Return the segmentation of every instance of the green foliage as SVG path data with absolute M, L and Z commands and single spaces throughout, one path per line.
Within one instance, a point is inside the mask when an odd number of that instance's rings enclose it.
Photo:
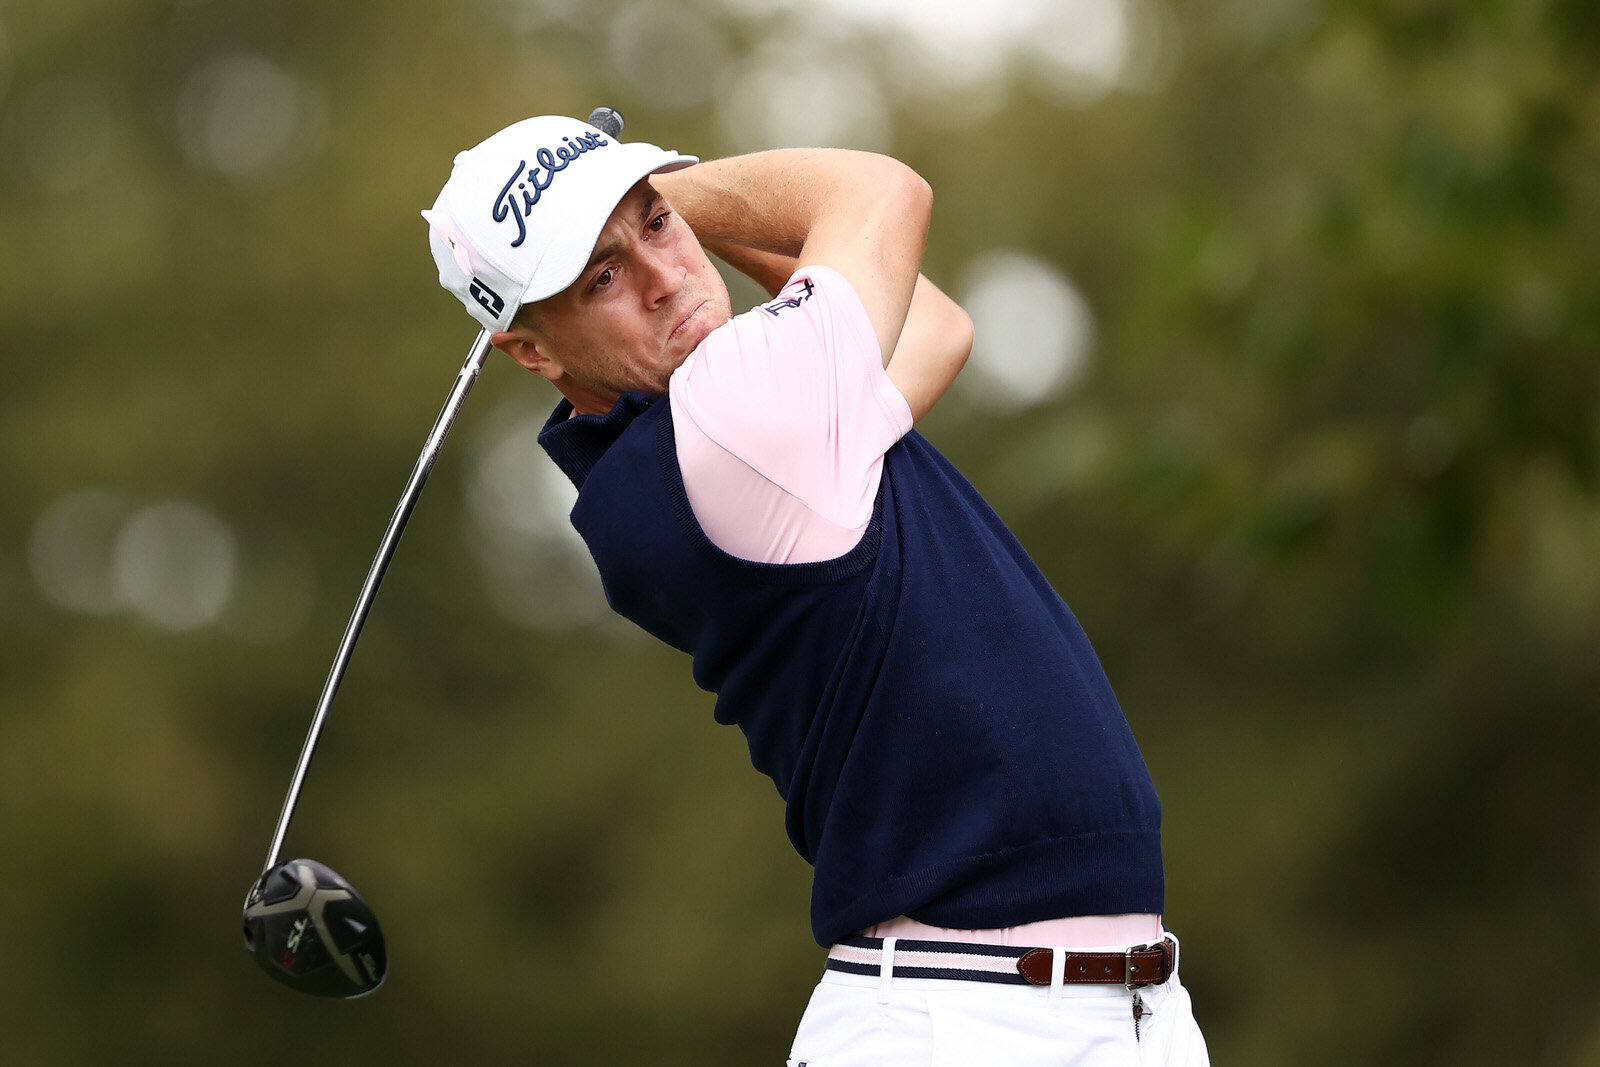
M 16 1063 L 411 1062 L 778 1062 L 822 961 L 806 930 L 807 871 L 783 838 L 781 804 L 671 652 L 600 621 L 529 627 L 499 610 L 508 596 L 558 620 L 599 592 L 540 563 L 527 590 L 485 570 L 469 503 L 497 404 L 545 405 L 541 383 L 496 361 L 471 398 L 387 578 L 334 712 L 288 846 L 343 871 L 372 901 L 391 939 L 392 979 L 377 996 L 348 1005 L 300 1001 L 257 973 L 238 943 L 238 915 L 358 581 L 472 331 L 434 279 L 420 219 L 458 150 L 525 114 L 619 105 L 634 136 L 713 156 L 739 147 L 711 100 L 643 93 L 615 50 L 644 7 L 506 1 L 412 5 L 79 0 L 0 7 L 0 531 L 0 832 L 12 863 L 0 946 L 14 976 L 0 1018 Z M 1089 298 L 1098 328 L 1092 373 L 1073 392 L 1004 415 L 953 393 L 925 427 L 999 508 L 1087 624 L 1149 759 L 1166 807 L 1170 923 L 1184 940 L 1184 972 L 1217 1063 L 1600 1063 L 1598 741 L 1590 724 L 1600 683 L 1600 182 L 1600 27 L 1587 0 L 1281 0 L 1184 6 L 1170 17 L 1176 59 L 1165 82 L 1092 100 L 1051 91 L 1009 66 L 959 95 L 894 85 L 892 40 L 865 32 L 833 47 L 884 91 L 894 149 L 931 179 L 939 199 L 928 271 L 952 284 L 975 254 L 1014 247 L 1059 266 Z M 199 502 L 232 530 L 240 563 L 232 602 L 215 625 L 173 630 L 120 606 L 66 608 L 38 576 L 42 516 L 90 488 L 107 523 L 175 498 Z M 707 2 L 672 7 L 734 66 L 803 20 Z M 249 109 L 274 98 L 304 144 Z M 262 123 L 232 139 L 226 117 Z

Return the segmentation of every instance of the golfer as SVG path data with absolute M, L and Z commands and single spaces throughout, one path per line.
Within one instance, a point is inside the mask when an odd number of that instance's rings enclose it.
M 916 173 L 889 157 L 839 150 L 780 150 L 708 162 L 615 137 L 575 119 L 547 115 L 518 122 L 460 155 L 427 220 L 440 279 L 512 359 L 553 384 L 561 397 L 539 440 L 580 491 L 570 518 L 590 548 L 612 609 L 691 657 L 695 683 L 715 695 L 715 719 L 743 730 L 752 760 L 785 798 L 788 837 L 814 869 L 810 921 L 827 961 L 790 1053 L 790 1064 L 830 1067 L 912 1064 L 1206 1064 L 1206 1051 L 1178 976 L 1178 942 L 1164 928 L 1159 801 L 1126 720 L 1080 624 L 980 494 L 912 427 L 940 398 L 965 363 L 973 337 L 967 315 L 919 273 L 931 216 L 932 191 Z M 761 282 L 772 299 L 737 316 L 707 250 Z

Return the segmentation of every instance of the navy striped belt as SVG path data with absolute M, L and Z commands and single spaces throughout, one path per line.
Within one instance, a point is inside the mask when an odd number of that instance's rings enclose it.
M 893 978 L 953 979 L 1003 984 L 1050 986 L 1055 952 L 1064 953 L 1061 977 L 1063 984 L 1116 984 L 1132 989 L 1166 982 L 1176 970 L 1177 959 L 1174 941 L 1167 939 L 1118 951 L 1078 951 L 1036 947 L 1019 947 L 943 941 L 857 937 L 843 939 L 831 947 L 825 969 L 859 975 L 882 976 L 887 961 Z

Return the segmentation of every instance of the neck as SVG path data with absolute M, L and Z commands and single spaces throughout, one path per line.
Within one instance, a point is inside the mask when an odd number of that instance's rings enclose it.
M 610 412 L 619 398 L 617 394 L 603 393 L 564 379 L 555 383 L 559 391 L 572 405 L 575 413 L 587 415 L 604 415 Z

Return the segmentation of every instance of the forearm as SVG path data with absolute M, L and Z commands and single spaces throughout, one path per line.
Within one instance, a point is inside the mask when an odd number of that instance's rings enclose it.
M 854 221 L 871 225 L 875 195 L 912 172 L 889 157 L 841 149 L 779 149 L 709 161 L 686 169 L 653 176 L 651 181 L 707 247 L 737 246 L 795 257 L 818 226 L 837 216 L 863 216 Z
M 919 270 L 931 215 L 932 196 L 928 184 L 902 163 L 885 156 L 837 149 L 785 149 L 728 158 L 653 177 L 651 181 L 710 251 L 732 261 L 743 250 L 803 260 L 806 264 L 830 266 L 847 278 L 858 293 L 884 353 L 893 351 L 905 318 Z
M 887 374 L 910 407 L 914 421 L 920 421 L 943 395 L 963 368 L 973 345 L 973 325 L 965 310 L 924 276 L 919 275 L 905 324 L 894 352 L 886 364 Z
M 702 237 L 701 242 L 706 250 L 754 281 L 770 296 L 775 297 L 787 282 L 799 265 L 798 257 L 763 251 L 744 245 L 709 241 Z

